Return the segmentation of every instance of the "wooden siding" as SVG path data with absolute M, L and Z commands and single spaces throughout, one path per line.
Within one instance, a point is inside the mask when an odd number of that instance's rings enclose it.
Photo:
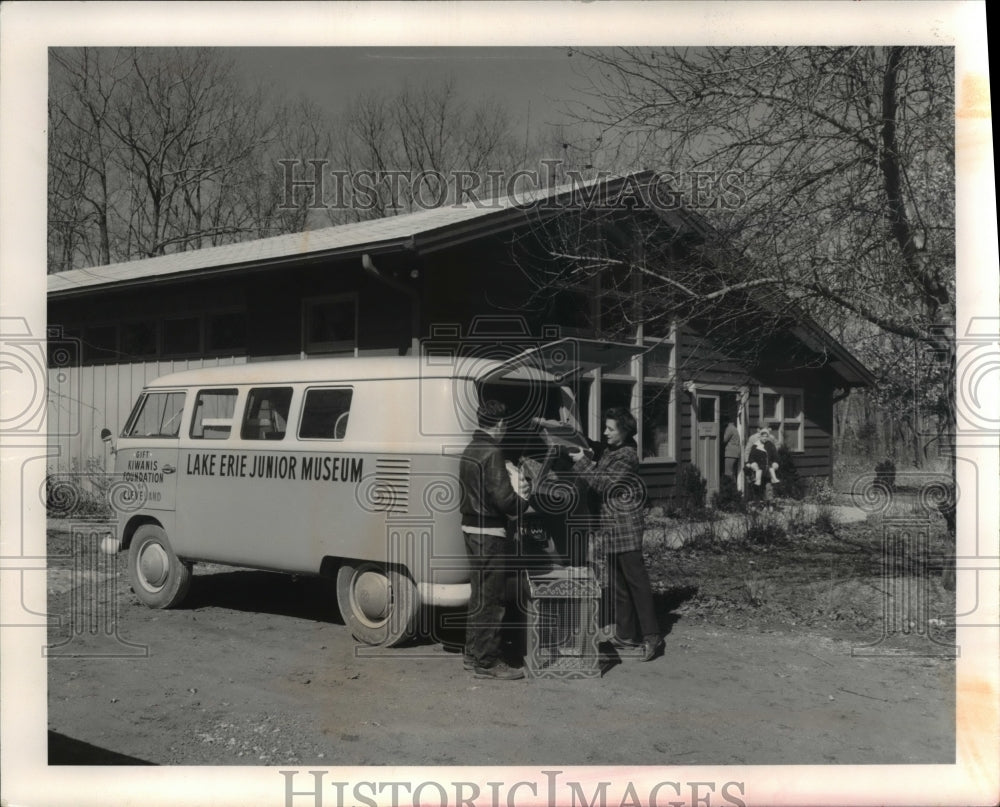
M 833 383 L 829 371 L 817 368 L 804 368 L 799 370 L 762 371 L 760 381 L 752 391 L 751 400 L 751 427 L 756 427 L 760 422 L 758 407 L 760 399 L 759 392 L 761 387 L 779 389 L 792 389 L 801 391 L 803 409 L 804 451 L 792 453 L 798 475 L 806 477 L 831 477 L 833 464 L 832 459 L 833 446 L 832 433 L 833 422 L 832 405 Z
M 673 491 L 676 477 L 677 463 L 669 463 L 645 464 L 640 467 L 640 475 L 646 487 L 647 500 L 652 504 L 669 498 Z
M 832 406 L 833 382 L 831 371 L 825 368 L 805 367 L 800 369 L 746 368 L 717 350 L 710 341 L 689 329 L 681 329 L 678 334 L 678 386 L 682 389 L 685 382 L 692 381 L 702 390 L 719 393 L 734 392 L 745 386 L 749 387 L 747 422 L 751 431 L 761 424 L 761 389 L 791 389 L 802 392 L 804 451 L 792 453 L 798 475 L 806 477 L 829 477 L 832 473 Z M 683 392 L 678 407 L 678 464 L 692 462 L 696 417 L 689 394 Z M 673 483 L 673 477 L 659 470 L 647 483 L 651 499 L 655 491 L 668 490 Z
M 92 458 L 103 460 L 108 470 L 114 465 L 107 447 L 101 440 L 100 433 L 106 426 L 117 439 L 140 391 L 147 382 L 166 374 L 185 370 L 245 363 L 246 357 L 217 357 L 209 358 L 50 369 L 48 375 L 47 429 L 49 436 L 50 470 L 64 472 L 83 469 Z
M 420 300 L 418 336 L 429 337 L 434 325 L 458 325 L 466 337 L 475 316 L 524 320 L 529 342 L 542 335 L 545 326 L 561 326 L 583 335 L 588 320 L 579 311 L 580 298 L 570 295 L 528 306 L 531 285 L 525 273 L 542 254 L 530 254 L 530 237 L 517 244 L 523 255 L 516 263 L 510 256 L 510 236 L 485 236 L 476 242 L 421 256 L 411 253 L 374 255 L 375 266 L 394 283 L 385 284 L 364 270 L 358 258 L 277 267 L 232 278 L 179 279 L 154 290 L 111 290 L 50 302 L 49 321 L 66 327 L 232 309 L 247 311 L 247 343 L 245 355 L 122 363 L 49 370 L 48 414 L 53 446 L 52 466 L 68 470 L 73 459 L 82 465 L 89 457 L 105 457 L 106 448 L 99 439 L 102 426 L 118 434 L 139 390 L 147 380 L 174 370 L 299 355 L 302 348 L 302 300 L 351 292 L 358 295 L 358 352 L 404 352 L 412 344 L 412 298 L 398 287 L 400 283 L 413 288 Z M 682 385 L 689 380 L 712 392 L 732 394 L 750 385 L 748 424 L 754 428 L 759 422 L 760 386 L 803 390 L 804 452 L 794 455 L 800 475 L 828 476 L 831 472 L 833 374 L 827 369 L 777 370 L 777 365 L 791 357 L 792 347 L 778 344 L 766 352 L 775 370 L 748 369 L 691 329 L 680 329 L 676 351 L 675 461 L 643 463 L 641 472 L 652 502 L 670 496 L 679 465 L 692 462 L 692 438 L 696 429 L 691 400 Z
M 721 353 L 704 337 L 685 328 L 678 331 L 678 343 L 677 372 L 682 381 L 692 380 L 701 385 L 719 385 L 731 388 L 734 392 L 750 380 L 750 372 L 733 359 Z

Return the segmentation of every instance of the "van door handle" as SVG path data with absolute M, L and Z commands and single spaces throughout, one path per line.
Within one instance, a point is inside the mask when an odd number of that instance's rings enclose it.
M 172 465 L 168 464 L 165 464 L 162 469 L 164 474 L 171 474 L 176 472 L 176 468 Z

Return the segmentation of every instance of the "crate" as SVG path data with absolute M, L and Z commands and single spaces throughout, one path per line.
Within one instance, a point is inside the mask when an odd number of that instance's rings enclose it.
M 597 677 L 601 675 L 598 647 L 598 614 L 601 592 L 600 586 L 588 567 L 558 567 L 545 571 L 525 570 L 527 633 L 525 667 L 528 676 L 536 678 L 576 678 Z

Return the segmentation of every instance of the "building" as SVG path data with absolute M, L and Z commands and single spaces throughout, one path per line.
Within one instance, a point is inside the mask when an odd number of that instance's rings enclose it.
M 642 316 L 623 317 L 613 304 L 642 298 L 641 277 L 634 272 L 615 278 L 624 262 L 575 286 L 551 286 L 540 296 L 536 280 L 553 261 L 573 264 L 569 256 L 553 257 L 552 234 L 568 220 L 616 254 L 634 249 L 633 224 L 642 220 L 669 224 L 672 254 L 685 261 L 685 244 L 710 242 L 714 234 L 695 214 L 679 208 L 661 209 L 647 191 L 656 178 L 646 173 L 483 203 L 437 209 L 48 276 L 48 308 L 50 335 L 48 415 L 52 468 L 65 471 L 103 465 L 108 460 L 100 429 L 120 430 L 142 385 L 158 375 L 183 369 L 267 360 L 342 355 L 363 361 L 366 356 L 414 354 L 436 340 L 488 340 L 511 348 L 566 335 L 626 339 L 643 346 L 643 352 L 619 367 L 590 374 L 584 406 L 590 439 L 600 439 L 600 412 L 609 405 L 627 405 L 638 415 L 643 473 L 652 498 L 669 496 L 678 467 L 693 462 L 716 490 L 721 476 L 720 435 L 725 418 L 735 419 L 745 430 L 767 422 L 794 454 L 800 475 L 830 476 L 834 397 L 873 382 L 870 373 L 828 334 L 805 318 L 782 315 L 780 324 L 740 355 L 713 322 L 643 321 Z M 748 315 L 744 310 L 732 322 L 737 329 Z

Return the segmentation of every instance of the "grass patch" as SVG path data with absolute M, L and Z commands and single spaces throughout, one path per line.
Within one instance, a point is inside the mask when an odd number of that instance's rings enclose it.
M 685 587 L 696 592 L 674 610 L 680 618 L 704 621 L 728 627 L 787 630 L 807 629 L 866 644 L 881 638 L 888 617 L 898 627 L 902 611 L 908 607 L 902 594 L 920 587 L 927 612 L 913 613 L 909 634 L 891 637 L 903 647 L 927 643 L 928 626 L 916 621 L 931 622 L 938 641 L 953 642 L 954 632 L 947 627 L 948 615 L 955 613 L 955 595 L 942 584 L 941 567 L 951 548 L 949 535 L 940 522 L 929 523 L 929 540 L 892 548 L 887 561 L 883 556 L 883 532 L 879 518 L 862 523 L 838 524 L 829 506 L 813 505 L 808 509 L 784 511 L 785 527 L 771 511 L 745 514 L 730 538 L 719 537 L 725 521 L 692 532 L 691 539 L 678 548 L 647 546 L 647 563 L 654 585 L 662 590 Z

